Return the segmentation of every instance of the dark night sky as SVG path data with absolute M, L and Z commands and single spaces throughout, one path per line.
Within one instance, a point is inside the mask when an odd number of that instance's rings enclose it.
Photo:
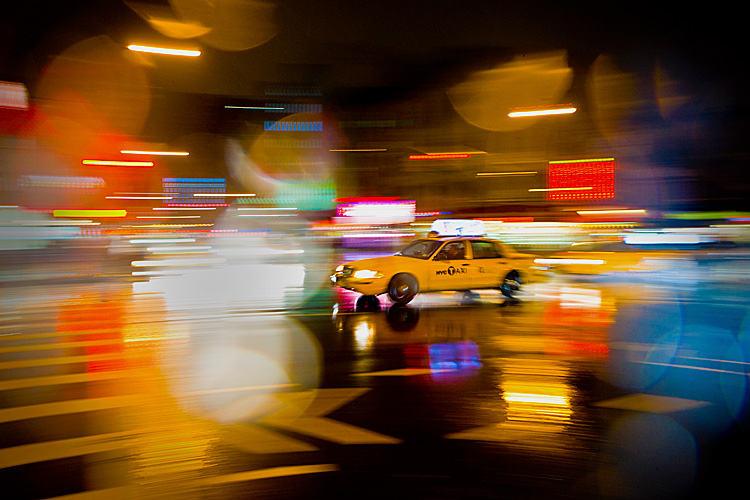
M 516 54 L 565 49 L 579 84 L 594 60 L 601 54 L 613 54 L 624 71 L 650 78 L 657 62 L 668 68 L 697 97 L 695 111 L 720 125 L 717 144 L 703 145 L 678 141 L 664 147 L 662 159 L 698 157 L 697 169 L 705 169 L 705 156 L 719 154 L 713 167 L 721 174 L 705 176 L 719 185 L 706 188 L 720 192 L 732 183 L 734 204 L 748 186 L 747 112 L 748 108 L 744 17 L 728 8 L 716 8 L 692 2 L 592 2 L 399 0 L 356 1 L 348 0 L 278 0 L 276 15 L 278 35 L 260 47 L 233 53 L 204 46 L 200 63 L 181 70 L 171 62 L 153 70 L 153 83 L 165 92 L 240 98 L 257 94 L 258 83 L 281 82 L 321 86 L 326 103 L 342 109 L 392 100 L 415 89 L 448 86 L 476 69 L 488 69 Z M 158 41 L 160 36 L 120 0 L 80 0 L 55 2 L 28 0 L 8 4 L 0 24 L 0 79 L 25 82 L 33 97 L 35 84 L 50 57 L 87 38 L 104 34 L 123 46 L 143 38 Z M 170 4 L 165 0 L 152 0 L 147 3 Z

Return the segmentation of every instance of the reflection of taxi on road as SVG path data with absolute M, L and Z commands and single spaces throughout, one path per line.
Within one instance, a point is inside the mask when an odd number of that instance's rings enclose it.
M 529 280 L 528 270 L 533 256 L 516 253 L 511 247 L 499 241 L 483 237 L 484 229 L 480 221 L 436 221 L 432 228 L 438 235 L 415 240 L 394 255 L 349 262 L 338 266 L 330 280 L 337 286 L 361 293 L 366 296 L 374 296 L 386 293 L 396 304 L 405 304 L 411 301 L 418 292 L 449 291 L 462 291 L 476 289 L 499 289 L 505 296 L 512 297 L 522 282 Z

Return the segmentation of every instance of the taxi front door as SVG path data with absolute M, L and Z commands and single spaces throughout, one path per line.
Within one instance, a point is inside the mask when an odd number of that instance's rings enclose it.
M 432 259 L 429 266 L 429 279 L 430 289 L 435 290 L 466 290 L 471 289 L 472 274 L 472 262 L 467 259 L 467 250 L 465 241 L 454 241 L 446 244 Z

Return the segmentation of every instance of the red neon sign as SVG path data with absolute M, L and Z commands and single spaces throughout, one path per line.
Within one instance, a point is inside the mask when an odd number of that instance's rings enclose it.
M 559 161 L 549 161 L 549 189 L 560 189 L 559 191 L 551 190 L 547 192 L 549 200 L 571 200 L 594 199 L 606 199 L 615 197 L 615 162 L 613 157 L 600 159 Z M 592 189 L 578 190 L 569 188 L 589 187 Z

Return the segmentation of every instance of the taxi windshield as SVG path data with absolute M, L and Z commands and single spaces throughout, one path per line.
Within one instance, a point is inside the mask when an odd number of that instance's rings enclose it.
M 441 244 L 441 241 L 435 240 L 416 240 L 405 247 L 394 255 L 416 258 L 424 260 L 428 259 Z

